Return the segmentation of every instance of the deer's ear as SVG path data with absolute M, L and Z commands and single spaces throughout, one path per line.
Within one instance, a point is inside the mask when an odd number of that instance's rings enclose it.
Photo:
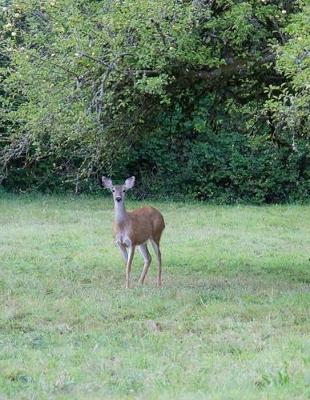
M 126 179 L 125 184 L 126 189 L 130 189 L 134 186 L 135 182 L 135 177 L 133 176 L 131 177 Z
M 101 180 L 102 184 L 103 187 L 107 189 L 111 189 L 110 190 L 112 189 L 112 180 L 109 178 L 104 177 L 106 176 L 102 176 Z

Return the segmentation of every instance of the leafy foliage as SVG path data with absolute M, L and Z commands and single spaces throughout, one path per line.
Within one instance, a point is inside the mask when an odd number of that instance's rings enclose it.
M 290 22 L 285 29 L 285 33 L 289 36 L 289 40 L 281 46 L 277 46 L 278 56 L 276 67 L 278 71 L 286 77 L 287 81 L 280 86 L 271 86 L 270 95 L 270 99 L 265 103 L 272 113 L 273 122 L 275 125 L 275 130 L 274 135 L 283 135 L 282 140 L 291 135 L 291 141 L 294 151 L 299 150 L 296 140 L 300 137 L 309 137 L 310 117 L 309 111 L 310 109 L 310 33 L 309 29 L 310 19 L 310 3 L 304 5 L 302 12 L 292 16 Z M 307 147 L 308 152 L 310 147 Z
M 285 201 L 291 198 L 305 198 L 308 192 L 309 164 L 308 148 L 309 116 L 307 112 L 309 104 L 309 33 L 307 29 L 309 17 L 309 4 L 298 1 L 276 1 L 198 0 L 194 1 L 108 0 L 93 1 L 79 0 L 27 1 L 13 0 L 4 2 L 1 24 L 2 89 L 1 94 L 3 130 L 0 145 L 4 184 L 10 188 L 53 190 L 72 187 L 76 190 L 94 190 L 97 186 L 96 178 L 101 172 L 120 177 L 126 174 L 138 174 L 141 182 L 140 194 L 144 195 L 151 190 L 156 193 L 185 194 L 204 199 L 262 201 Z

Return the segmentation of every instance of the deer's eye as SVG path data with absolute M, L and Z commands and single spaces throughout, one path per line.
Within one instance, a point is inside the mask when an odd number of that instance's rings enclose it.
M 127 190 L 123 190 L 124 194 L 126 191 Z
M 115 189 L 112 189 L 112 192 L 115 192 Z

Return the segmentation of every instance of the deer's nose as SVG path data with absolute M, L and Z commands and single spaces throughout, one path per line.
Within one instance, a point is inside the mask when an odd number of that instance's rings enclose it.
M 117 196 L 116 199 L 117 202 L 119 202 L 123 199 L 119 196 Z

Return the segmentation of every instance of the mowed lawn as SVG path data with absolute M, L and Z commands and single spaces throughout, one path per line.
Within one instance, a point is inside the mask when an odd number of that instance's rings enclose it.
M 142 257 L 136 252 L 133 269 L 133 289 L 125 290 L 124 268 L 120 254 L 114 245 L 111 231 L 113 199 L 100 197 L 13 196 L 2 193 L 0 199 L 0 399 L 274 399 L 310 399 L 310 206 L 213 206 L 201 203 L 145 202 L 159 208 L 167 221 L 162 241 L 164 288 L 156 288 L 156 264 L 154 255 L 147 283 L 143 288 L 136 284 L 142 267 Z M 135 202 L 127 202 L 128 210 L 143 204 Z

